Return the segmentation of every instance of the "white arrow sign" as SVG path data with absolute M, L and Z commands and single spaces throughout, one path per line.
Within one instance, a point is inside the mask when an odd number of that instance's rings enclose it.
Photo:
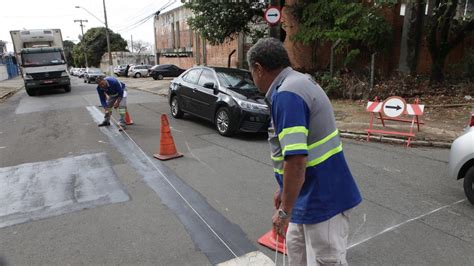
M 403 99 L 399 97 L 393 96 L 384 101 L 382 109 L 385 116 L 393 118 L 400 116 L 404 112 L 406 107 L 406 103 Z
M 265 10 L 264 17 L 268 24 L 275 24 L 279 22 L 281 17 L 281 15 L 280 10 L 276 7 L 270 7 Z

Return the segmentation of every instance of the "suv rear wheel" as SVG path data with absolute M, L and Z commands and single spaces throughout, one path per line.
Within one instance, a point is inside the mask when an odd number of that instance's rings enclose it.
M 138 72 L 133 76 L 136 78 L 140 78 L 141 76 L 142 75 Z
M 470 203 L 474 205 L 474 166 L 471 166 L 469 170 L 467 172 L 465 177 L 464 178 L 464 191 L 466 196 Z

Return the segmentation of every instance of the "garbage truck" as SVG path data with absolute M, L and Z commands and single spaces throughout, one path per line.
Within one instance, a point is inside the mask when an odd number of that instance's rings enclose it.
M 25 90 L 29 96 L 34 96 L 38 90 L 43 90 L 51 88 L 63 88 L 67 92 L 71 92 L 71 84 L 69 74 L 67 70 L 67 64 L 63 49 L 63 41 L 60 29 L 37 29 L 35 30 L 16 30 L 10 31 L 15 53 L 23 77 Z

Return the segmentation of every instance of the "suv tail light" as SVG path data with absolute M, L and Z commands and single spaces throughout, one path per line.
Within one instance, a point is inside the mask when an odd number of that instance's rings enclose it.
M 468 126 L 473 127 L 474 127 L 474 114 L 473 112 L 471 116 L 470 125 Z

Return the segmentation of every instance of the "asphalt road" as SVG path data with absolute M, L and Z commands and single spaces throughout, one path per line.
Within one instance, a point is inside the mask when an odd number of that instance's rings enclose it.
M 27 264 L 115 264 L 196 265 L 218 264 L 250 253 L 249 259 L 238 259 L 236 263 L 260 265 L 274 259 L 273 252 L 257 244 L 256 240 L 271 228 L 272 196 L 277 184 L 273 180 L 266 135 L 242 134 L 230 139 L 218 135 L 212 124 L 190 116 L 177 120 L 169 116 L 173 137 L 178 150 L 184 154 L 183 158 L 161 162 L 152 157 L 159 151 L 160 133 L 160 115 L 170 113 L 166 97 L 135 90 L 129 90 L 128 107 L 135 124 L 121 134 L 115 126 L 100 129 L 96 125 L 102 119 L 94 84 L 86 84 L 74 77 L 72 92 L 53 91 L 36 97 L 29 97 L 22 91 L 1 104 L 0 155 L 0 264 L 22 265 Z M 474 209 L 465 199 L 461 183 L 446 176 L 447 149 L 406 148 L 402 146 L 344 140 L 344 151 L 364 198 L 363 203 L 352 211 L 348 258 L 351 265 L 407 264 L 474 265 Z M 156 81 L 156 86 L 166 88 L 168 81 Z

